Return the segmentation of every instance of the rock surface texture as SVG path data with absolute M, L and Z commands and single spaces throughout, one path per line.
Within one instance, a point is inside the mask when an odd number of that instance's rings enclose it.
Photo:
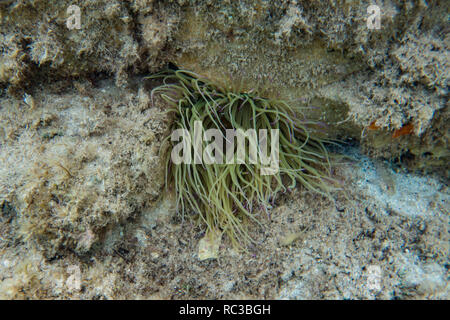
M 447 185 L 450 175 L 448 79 L 450 72 L 449 1 L 372 1 L 380 10 L 380 29 L 371 28 L 367 1 L 180 0 L 176 1 L 136 0 L 0 0 L 0 298 L 199 298 L 323 298 L 354 299 L 427 298 L 448 299 L 449 198 Z M 244 91 L 259 90 L 270 98 L 280 98 L 307 107 L 308 116 L 323 124 L 324 136 L 358 145 L 349 163 L 335 173 L 354 188 L 336 196 L 336 203 L 299 189 L 282 196 L 270 214 L 262 218 L 264 227 L 250 230 L 257 243 L 245 253 L 233 251 L 225 238 L 217 260 L 199 261 L 196 252 L 203 230 L 179 219 L 170 194 L 164 187 L 164 164 L 159 154 L 162 140 L 168 135 L 170 119 L 164 114 L 165 102 L 149 95 L 155 84 L 143 78 L 169 66 L 193 71 L 217 83 Z M 80 28 L 73 27 L 74 12 L 67 9 L 74 5 L 80 9 Z M 383 281 L 374 286 L 367 285 L 374 273 L 380 272 Z

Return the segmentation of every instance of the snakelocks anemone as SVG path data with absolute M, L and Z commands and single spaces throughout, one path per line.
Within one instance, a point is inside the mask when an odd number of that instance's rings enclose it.
M 166 176 L 166 187 L 174 186 L 179 211 L 183 216 L 188 212 L 200 223 L 204 223 L 209 233 L 225 232 L 235 246 L 242 247 L 252 240 L 248 233 L 247 222 L 251 221 L 260 224 L 258 216 L 271 208 L 278 194 L 283 193 L 299 184 L 309 190 L 331 198 L 330 192 L 337 188 L 337 182 L 331 176 L 331 158 L 325 146 L 328 141 L 318 137 L 310 127 L 315 123 L 306 119 L 303 113 L 304 108 L 292 105 L 285 101 L 265 98 L 258 91 L 244 92 L 211 82 L 190 71 L 180 70 L 170 70 L 148 77 L 153 79 L 161 78 L 164 83 L 152 90 L 152 98 L 158 93 L 170 106 L 166 111 L 174 115 L 172 130 L 183 133 L 183 146 L 187 146 L 193 140 L 198 140 L 197 150 L 190 148 L 184 150 L 183 161 L 173 162 L 173 155 L 180 145 L 168 136 L 164 141 L 162 150 L 167 157 Z M 260 140 L 255 149 L 255 135 L 247 134 L 245 146 L 250 152 L 240 153 L 234 142 L 234 137 L 226 134 L 239 131 L 244 132 L 260 132 Z M 206 134 L 212 128 L 222 136 L 215 136 L 215 146 L 220 146 L 219 140 L 223 140 L 228 149 L 222 153 L 219 148 L 215 148 L 214 159 L 220 161 L 202 161 L 200 150 L 204 150 L 203 159 L 211 149 L 211 136 Z M 269 159 L 274 161 L 268 171 L 267 164 L 252 158 L 251 149 L 262 159 L 266 153 L 261 145 L 265 141 L 265 145 L 271 147 Z M 199 134 L 199 123 L 203 132 Z

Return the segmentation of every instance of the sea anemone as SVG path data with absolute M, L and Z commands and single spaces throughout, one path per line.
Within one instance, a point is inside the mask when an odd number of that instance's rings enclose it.
M 204 130 L 216 129 L 234 152 L 231 158 L 216 149 L 214 157 L 226 159 L 221 163 L 209 163 L 190 161 L 175 164 L 171 156 L 175 149 L 175 144 L 169 136 L 164 140 L 162 149 L 167 156 L 166 177 L 166 186 L 174 185 L 179 212 L 184 216 L 188 211 L 207 227 L 207 232 L 211 233 L 220 230 L 228 235 L 233 244 L 240 247 L 252 239 L 249 235 L 246 222 L 251 221 L 260 224 L 259 214 L 266 212 L 271 208 L 278 194 L 283 193 L 295 187 L 298 183 L 309 190 L 330 197 L 330 192 L 336 188 L 335 182 L 331 177 L 331 167 L 330 156 L 325 145 L 328 141 L 314 134 L 310 125 L 315 123 L 305 118 L 302 107 L 291 105 L 285 101 L 266 98 L 256 90 L 244 92 L 214 83 L 192 72 L 183 70 L 171 70 L 148 77 L 153 79 L 162 78 L 163 84 L 152 90 L 152 100 L 157 93 L 170 105 L 166 112 L 174 115 L 172 130 L 180 130 L 197 140 L 196 123 L 200 120 Z M 279 132 L 267 136 L 266 145 L 272 146 L 271 155 L 276 155 L 276 170 L 266 173 L 267 166 L 251 160 L 250 150 L 255 140 L 247 136 L 249 153 L 238 159 L 239 153 L 227 133 L 229 129 L 245 131 L 252 128 L 257 132 Z M 188 149 L 187 159 L 201 159 L 201 155 Z M 202 151 L 207 149 L 208 141 L 201 141 Z M 261 155 L 262 147 L 257 145 L 257 154 Z M 272 153 L 274 147 L 278 148 L 278 152 Z

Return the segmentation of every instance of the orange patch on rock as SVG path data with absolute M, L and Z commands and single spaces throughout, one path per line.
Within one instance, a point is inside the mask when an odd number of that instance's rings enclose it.
M 411 123 L 405 125 L 399 129 L 395 130 L 392 135 L 392 138 L 395 138 L 413 133 L 414 131 L 414 127 Z
M 380 129 L 380 126 L 376 125 L 376 120 L 372 122 L 371 123 L 368 127 L 369 130 L 376 130 Z

